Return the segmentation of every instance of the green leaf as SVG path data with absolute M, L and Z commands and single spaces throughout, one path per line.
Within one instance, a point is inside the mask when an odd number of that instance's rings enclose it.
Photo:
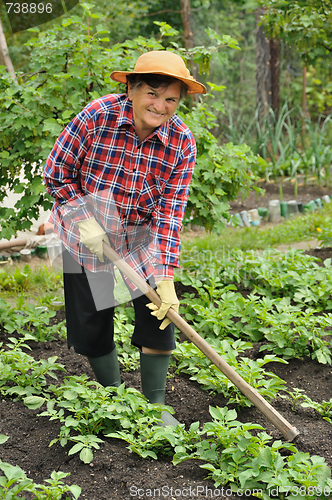
M 8 480 L 11 481 L 15 482 L 16 481 L 20 481 L 26 479 L 26 476 L 24 472 L 21 468 L 17 466 L 13 466 L 7 463 L 1 462 L 0 463 L 0 468 L 4 473 Z
M 241 488 L 245 488 L 246 487 L 246 483 L 248 479 L 252 479 L 254 476 L 254 471 L 251 469 L 247 469 L 239 474 L 238 478 L 240 482 Z
M 93 459 L 93 454 L 92 450 L 88 448 L 84 448 L 81 452 L 80 455 L 80 459 L 85 463 L 91 463 Z
M 76 444 L 69 450 L 68 455 L 71 455 L 79 452 L 83 449 L 84 445 L 83 443 L 78 443 Z
M 75 499 L 79 498 L 79 497 L 81 494 L 82 488 L 76 485 L 70 485 L 69 488 L 70 491 L 73 495 Z
M 270 448 L 267 447 L 262 450 L 260 450 L 257 460 L 259 464 L 260 465 L 266 467 L 272 467 L 273 462 L 273 458 L 272 453 Z
M 6 442 L 9 438 L 10 437 L 2 434 L 0 434 L 0 444 L 2 444 Z
M 41 407 L 46 401 L 46 399 L 42 397 L 38 396 L 29 396 L 23 399 L 24 403 L 29 409 L 37 409 Z
M 55 119 L 53 118 L 49 118 L 44 121 L 43 130 L 44 131 L 49 131 L 55 136 L 59 136 L 63 129 L 63 127 L 59 125 Z
M 74 390 L 66 390 L 68 391 L 64 391 L 63 396 L 65 399 L 70 400 L 76 400 L 78 396 L 77 392 Z

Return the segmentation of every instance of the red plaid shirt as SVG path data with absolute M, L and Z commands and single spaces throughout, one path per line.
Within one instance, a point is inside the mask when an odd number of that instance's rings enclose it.
M 98 257 L 80 244 L 80 235 L 75 223 L 94 216 L 107 232 L 112 246 L 133 268 L 146 278 L 153 274 L 159 278 L 173 278 L 173 267 L 179 267 L 180 240 L 179 235 L 186 207 L 196 155 L 195 141 L 189 128 L 175 115 L 163 125 L 159 127 L 146 139 L 140 143 L 135 131 L 132 105 L 125 94 L 117 95 L 107 95 L 91 102 L 69 123 L 57 140 L 46 162 L 44 172 L 47 190 L 51 196 L 55 198 L 51 218 L 56 231 L 75 260 L 92 271 L 113 270 L 112 264 L 99 262 Z

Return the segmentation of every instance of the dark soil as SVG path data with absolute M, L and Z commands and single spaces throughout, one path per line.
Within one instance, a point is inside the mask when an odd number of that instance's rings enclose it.
M 264 207 L 268 208 L 269 202 L 271 200 L 280 200 L 280 196 L 279 185 L 274 182 L 268 182 L 261 181 L 257 183 L 258 187 L 264 190 L 264 195 L 257 195 L 255 191 L 251 189 L 249 197 L 243 200 L 239 196 L 237 200 L 230 202 L 231 208 L 231 214 L 244 210 L 248 210 L 260 207 Z M 329 189 L 325 187 L 318 187 L 316 183 L 311 185 L 309 181 L 305 186 L 303 182 L 298 184 L 297 197 L 294 193 L 294 185 L 290 182 L 284 182 L 282 190 L 282 200 L 285 201 L 295 200 L 300 201 L 304 204 L 316 198 L 320 198 L 324 195 L 332 196 L 332 188 Z
M 69 484 L 76 484 L 82 487 L 81 499 L 96 500 L 125 500 L 135 498 L 148 498 L 151 494 L 138 496 L 138 488 L 145 490 L 162 487 L 168 496 L 153 497 L 173 499 L 188 498 L 188 492 L 196 499 L 215 498 L 213 482 L 205 480 L 206 474 L 196 461 L 188 461 L 174 467 L 169 459 L 163 458 L 157 461 L 145 460 L 128 451 L 125 442 L 105 437 L 104 444 L 94 454 L 94 461 L 89 465 L 82 463 L 76 455 L 68 456 L 69 445 L 63 449 L 58 443 L 49 448 L 50 441 L 58 436 L 59 424 L 44 417 L 38 417 L 39 410 L 28 410 L 22 402 L 5 399 L 0 402 L 1 420 L 0 433 L 10 436 L 9 440 L 0 447 L 0 456 L 2 460 L 21 467 L 34 481 L 39 483 L 48 478 L 53 470 L 71 473 L 66 480 Z M 329 466 L 332 466 L 332 427 L 316 411 L 298 406 L 295 412 L 291 410 L 291 404 L 279 396 L 273 403 L 274 408 L 289 422 L 299 430 L 301 434 L 293 441 L 300 451 L 324 457 Z M 166 404 L 173 406 L 177 417 L 188 428 L 192 422 L 198 421 L 202 424 L 211 420 L 209 413 L 209 406 L 224 406 L 227 402 L 219 395 L 210 395 L 185 376 L 172 375 L 167 384 Z M 309 359 L 293 359 L 286 365 L 272 363 L 267 367 L 287 382 L 288 389 L 301 388 L 314 401 L 329 400 L 332 396 L 332 368 L 328 365 L 322 365 Z M 85 358 L 68 349 L 64 340 L 58 340 L 52 342 L 31 344 L 33 356 L 37 359 L 58 356 L 58 361 L 64 365 L 69 375 L 80 375 L 85 373 L 93 379 L 93 374 Z M 283 439 L 282 434 L 254 407 L 249 409 L 238 411 L 238 419 L 242 422 L 253 422 L 261 424 L 274 439 Z M 121 373 L 126 385 L 140 390 L 140 375 L 137 371 L 130 373 Z M 253 358 L 261 357 L 256 345 L 247 355 Z M 323 257 L 332 256 L 332 249 L 326 249 Z M 57 320 L 63 319 L 65 313 L 61 311 L 57 313 Z M 229 492 L 229 496 L 221 495 L 217 498 L 237 498 Z M 178 293 L 184 292 L 185 287 L 178 285 Z M 310 251 L 316 256 L 320 252 Z M 196 489 L 200 486 L 204 491 Z M 210 488 L 212 492 L 204 488 Z

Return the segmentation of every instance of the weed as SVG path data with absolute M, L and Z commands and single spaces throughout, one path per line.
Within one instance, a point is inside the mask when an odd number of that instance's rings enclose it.
M 118 358 L 124 369 L 124 371 L 129 371 L 137 369 L 139 362 L 139 351 L 133 346 L 131 344 L 130 340 L 133 333 L 134 327 L 132 323 L 132 316 L 133 308 L 125 308 L 123 307 L 114 313 L 114 330 L 117 347 Z
M 52 420 L 59 420 L 62 424 L 59 436 L 51 442 L 50 446 L 59 441 L 62 447 L 71 441 L 77 443 L 70 449 L 70 454 L 79 453 L 81 458 L 86 464 L 93 460 L 93 448 L 98 449 L 102 439 L 95 437 L 100 433 L 109 436 L 114 436 L 134 442 L 130 436 L 139 435 L 141 440 L 147 439 L 147 428 L 160 420 L 161 411 L 167 407 L 160 406 L 157 410 L 154 405 L 148 404 L 144 396 L 134 389 L 125 389 L 123 384 L 118 388 L 105 388 L 97 383 L 88 381 L 87 376 L 71 377 L 65 379 L 65 384 L 59 387 L 49 386 L 56 399 L 45 396 L 34 396 L 24 399 L 25 404 L 30 408 L 37 408 L 46 403 L 47 409 L 40 414 L 40 416 L 47 416 Z M 145 451 L 148 446 L 147 442 L 144 446 Z
M 206 338 L 222 338 L 233 337 L 257 342 L 265 338 L 268 342 L 262 345 L 260 350 L 268 350 L 286 359 L 293 357 L 309 356 L 321 363 L 331 363 L 330 341 L 324 339 L 330 332 L 332 325 L 332 314 L 321 312 L 332 308 L 331 296 L 332 292 L 331 263 L 328 259 L 323 268 L 318 265 L 315 258 L 305 255 L 300 251 L 289 251 L 284 254 L 275 250 L 267 250 L 260 254 L 238 250 L 227 257 L 218 261 L 209 260 L 209 266 L 203 266 L 198 263 L 192 264 L 183 282 L 196 289 L 196 294 L 185 294 L 186 304 L 182 311 L 195 328 Z M 237 285 L 255 291 L 245 298 L 238 291 Z
M 294 390 L 292 391 L 284 391 L 288 394 L 284 395 L 279 395 L 283 398 L 289 399 L 293 401 L 292 411 L 295 411 L 297 404 L 305 397 L 303 389 L 294 388 Z
M 189 238 L 185 232 L 182 238 L 182 249 L 180 259 L 183 266 L 186 267 L 186 261 L 196 262 L 202 263 L 202 257 L 206 263 L 206 253 L 213 260 L 219 260 L 222 256 L 226 258 L 230 250 L 237 249 L 245 251 L 253 249 L 262 249 L 274 247 L 280 245 L 309 240 L 317 237 L 317 227 L 322 228 L 331 226 L 332 210 L 332 203 L 325 205 L 323 208 L 315 212 L 301 215 L 297 217 L 286 220 L 281 224 L 276 225 L 270 228 L 265 228 L 260 226 L 248 228 L 225 228 L 218 233 L 206 234 L 195 239 Z
M 61 274 L 48 269 L 46 266 L 40 267 L 32 271 L 29 265 L 27 263 L 21 271 L 18 267 L 8 266 L 8 268 L 0 270 L 0 289 L 6 296 L 10 297 L 15 294 L 24 292 L 24 295 L 26 302 L 30 297 L 39 296 L 43 293 L 53 293 L 62 288 L 63 282 Z

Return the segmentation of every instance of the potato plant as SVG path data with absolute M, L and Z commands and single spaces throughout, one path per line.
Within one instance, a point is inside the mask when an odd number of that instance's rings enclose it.
M 331 298 L 332 289 L 331 266 L 330 258 L 326 260 L 323 267 L 319 266 L 316 259 L 306 255 L 301 251 L 291 251 L 284 253 L 269 249 L 261 254 L 236 250 L 226 257 L 214 262 L 210 260 L 206 266 L 192 260 L 186 268 L 186 275 L 181 277 L 182 282 L 196 289 L 196 294 L 187 294 L 185 304 L 182 308 L 182 313 L 205 338 L 237 338 L 253 342 L 266 341 L 260 348 L 285 358 L 308 356 L 324 364 L 331 364 L 331 344 L 329 338 L 332 325 L 332 315 L 330 311 L 332 303 Z M 248 292 L 245 296 L 239 292 L 242 286 Z
M 2 475 L 0 475 L 0 499 L 7 500 L 18 500 L 27 497 L 22 497 L 22 493 L 27 493 L 34 496 L 28 498 L 43 500 L 58 500 L 63 499 L 68 500 L 80 498 L 81 488 L 76 485 L 66 485 L 62 480 L 70 474 L 59 471 L 53 471 L 49 479 L 44 480 L 45 484 L 37 484 L 32 481 L 20 467 L 9 464 L 0 460 L 0 468 Z M 10 437 L 0 434 L 0 444 L 5 443 Z

